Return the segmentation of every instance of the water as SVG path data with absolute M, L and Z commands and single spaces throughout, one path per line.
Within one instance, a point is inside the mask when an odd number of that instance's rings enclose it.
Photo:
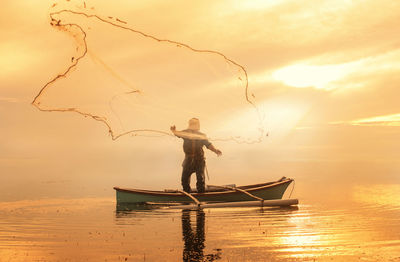
M 202 211 L 189 211 L 160 209 L 117 212 L 114 198 L 48 199 L 29 201 L 3 202 L 0 206 L 0 261 L 245 261 L 400 261 L 400 206 L 399 202 L 400 185 L 353 186 L 351 197 L 341 202 L 315 201 L 305 198 L 298 207 L 284 208 L 232 208 L 206 209 Z

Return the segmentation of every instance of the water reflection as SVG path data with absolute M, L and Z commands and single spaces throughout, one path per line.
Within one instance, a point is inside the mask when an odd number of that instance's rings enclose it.
M 205 217 L 204 211 L 200 210 L 196 212 L 196 230 L 192 229 L 191 219 L 189 210 L 182 210 L 182 233 L 184 242 L 183 257 L 183 261 L 202 261 L 204 257 L 204 247 L 205 235 L 204 231 Z
M 221 249 L 215 249 L 216 253 L 204 255 L 205 241 L 205 230 L 204 232 L 205 224 L 205 214 L 203 210 L 189 211 L 191 210 L 182 210 L 182 215 L 181 219 L 182 223 L 182 235 L 184 243 L 183 256 L 183 261 L 212 261 L 217 260 L 221 258 Z M 192 227 L 191 216 L 192 211 L 195 213 L 196 220 L 195 229 Z
M 196 210 L 192 211 L 188 210 L 182 210 L 182 236 L 184 243 L 183 253 L 182 257 L 184 262 L 193 261 L 212 261 L 217 260 L 221 258 L 221 249 L 215 249 L 216 252 L 214 253 L 204 255 L 204 249 L 205 235 L 204 228 L 206 219 L 205 214 L 203 210 Z M 194 213 L 196 217 L 196 221 L 195 228 L 193 228 L 191 217 L 191 213 Z
M 352 202 L 342 206 L 303 204 L 298 207 L 284 208 L 232 208 L 208 209 L 197 211 L 162 209 L 143 210 L 143 208 L 116 210 L 114 199 L 47 200 L 6 203 L 0 203 L 0 261 L 18 262 L 23 261 L 179 261 L 212 261 L 220 259 L 224 261 L 332 261 L 357 261 L 361 260 L 378 261 L 400 261 L 400 208 L 394 198 L 398 199 L 398 184 L 388 186 L 358 187 L 354 190 Z
M 152 205 L 140 203 L 117 203 L 116 206 L 116 210 L 117 214 L 119 213 L 123 214 L 124 212 L 128 212 L 142 210 L 149 210 L 158 209 L 162 206 L 160 205 Z
M 376 205 L 382 207 L 382 206 L 394 208 L 400 208 L 400 202 L 399 204 L 400 194 L 400 184 L 384 185 L 375 185 L 363 186 L 359 185 L 354 187 L 353 192 L 353 198 L 355 202 L 367 204 L 372 205 Z

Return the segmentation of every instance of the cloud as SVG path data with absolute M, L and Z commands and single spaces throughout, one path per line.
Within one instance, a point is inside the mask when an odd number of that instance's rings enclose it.
M 0 96 L 0 102 L 13 103 L 18 103 L 20 100 L 16 98 L 10 97 L 4 97 Z
M 309 61 L 301 61 L 292 65 L 278 69 L 272 73 L 272 77 L 276 80 L 280 81 L 289 86 L 298 88 L 311 87 L 328 90 L 344 88 L 362 87 L 372 80 L 386 73 L 397 73 L 400 69 L 400 48 L 393 51 L 374 56 L 371 56 L 361 59 L 339 64 L 330 64 L 325 62 L 320 58 L 315 58 Z
M 373 117 L 362 119 L 347 122 L 348 124 L 360 126 L 400 126 L 400 112 L 399 114 L 395 114 L 380 116 Z

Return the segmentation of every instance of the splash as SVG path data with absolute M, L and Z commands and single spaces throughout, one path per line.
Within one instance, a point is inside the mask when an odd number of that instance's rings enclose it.
M 113 140 L 127 135 L 136 136 L 172 136 L 169 127 L 174 124 L 184 129 L 189 118 L 196 117 L 200 119 L 211 140 L 235 141 L 239 143 L 253 143 L 260 142 L 266 133 L 262 123 L 263 118 L 255 102 L 255 94 L 249 91 L 248 76 L 246 68 L 219 51 L 195 48 L 188 44 L 168 39 L 163 39 L 135 29 L 122 19 L 109 16 L 104 17 L 94 13 L 94 7 L 90 8 L 84 2 L 71 8 L 63 7 L 58 3 L 53 4 L 49 13 L 50 23 L 52 27 L 69 35 L 73 42 L 73 52 L 64 71 L 53 78 L 42 87 L 32 102 L 39 110 L 49 112 L 74 112 L 102 123 L 106 126 Z

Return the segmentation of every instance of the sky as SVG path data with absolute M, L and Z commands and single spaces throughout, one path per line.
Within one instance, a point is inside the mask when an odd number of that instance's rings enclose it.
M 248 184 L 277 179 L 283 176 L 294 177 L 299 184 L 299 190 L 310 184 L 322 189 L 325 184 L 384 183 L 399 183 L 400 157 L 400 106 L 398 101 L 400 78 L 400 4 L 396 1 L 297 1 L 287 0 L 265 1 L 139 1 L 99 1 L 85 1 L 87 9 L 103 17 L 112 16 L 127 22 L 128 26 L 157 37 L 184 43 L 198 49 L 217 50 L 246 68 L 250 88 L 256 96 L 257 104 L 265 115 L 265 125 L 268 135 L 261 143 L 250 144 L 216 141 L 212 143 L 224 153 L 220 158 L 207 151 L 207 161 L 211 184 Z M 63 6 L 82 7 L 82 1 L 6 1 L 2 2 L 0 21 L 0 149 L 0 201 L 53 197 L 112 196 L 112 186 L 119 186 L 159 189 L 179 187 L 182 157 L 181 141 L 175 138 L 133 137 L 127 136 L 112 140 L 103 124 L 74 113 L 42 112 L 30 104 L 44 84 L 64 70 L 74 52 L 74 43 L 68 35 L 59 32 L 49 25 L 49 12 Z M 219 94 L 213 89 L 205 89 L 198 107 L 204 133 L 211 133 L 222 126 L 233 132 L 255 124 L 246 107 L 224 101 L 225 93 Z M 124 56 L 131 43 L 123 34 L 101 39 L 103 31 L 99 30 L 93 42 L 99 50 L 108 50 L 117 72 L 137 66 L 134 61 L 125 61 Z M 154 70 L 155 58 L 169 62 L 175 58 L 172 53 L 155 53 L 147 43 L 131 49 L 142 58 L 140 68 L 155 78 L 144 75 L 143 80 L 156 81 L 162 74 L 165 84 L 177 80 L 166 63 L 164 72 Z M 151 114 L 130 120 L 145 127 L 155 122 L 166 127 L 176 124 L 179 130 L 185 128 L 184 115 L 166 117 Z M 84 75 L 91 72 L 89 63 L 84 69 L 72 73 L 76 83 L 86 80 Z M 226 116 L 235 116 L 229 125 L 216 120 Z M 194 84 L 189 73 L 179 80 Z M 181 97 L 177 92 L 168 101 L 178 101 Z M 151 92 L 164 94 L 162 89 L 154 88 Z M 96 88 L 96 82 L 90 82 L 89 88 Z M 174 103 L 175 111 L 184 110 Z

